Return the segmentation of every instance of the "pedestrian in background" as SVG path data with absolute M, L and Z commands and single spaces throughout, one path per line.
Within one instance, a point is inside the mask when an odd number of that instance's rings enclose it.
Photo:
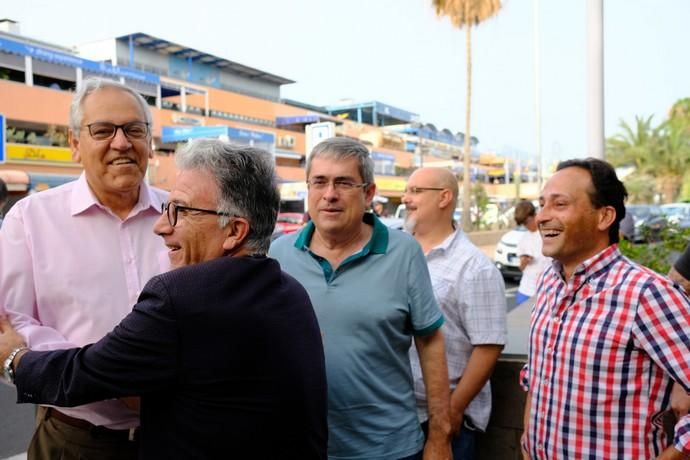
M 542 255 L 542 239 L 537 227 L 536 220 L 536 209 L 532 202 L 527 200 L 522 200 L 516 205 L 514 217 L 518 226 L 523 225 L 527 230 L 518 242 L 517 249 L 517 254 L 519 258 L 519 267 L 522 273 L 516 297 L 516 306 L 521 304 L 535 295 L 537 290 L 537 283 L 540 276 L 545 269 L 549 264 L 551 259 Z

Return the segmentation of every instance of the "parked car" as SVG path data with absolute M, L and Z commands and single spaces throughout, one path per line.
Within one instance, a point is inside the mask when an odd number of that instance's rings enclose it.
M 628 239 L 635 243 L 640 243 L 657 240 L 662 229 L 666 227 L 667 223 L 664 214 L 659 206 L 654 204 L 634 204 L 626 206 L 626 214 L 629 213 L 632 215 L 634 224 L 634 231 L 632 236 L 626 235 Z
M 634 221 L 634 233 L 632 238 L 627 237 L 635 243 L 659 242 L 664 236 L 665 231 L 675 231 L 678 229 L 684 230 L 690 227 L 690 203 L 668 203 L 670 204 L 656 205 L 650 204 L 630 205 L 626 206 L 626 213 L 630 213 L 633 217 Z
M 404 220 L 403 218 L 389 217 L 379 217 L 380 220 L 383 224 L 392 229 L 403 230 Z
M 666 218 L 670 223 L 678 225 L 683 221 L 687 221 L 690 217 L 690 203 L 671 203 L 667 204 L 660 205 L 661 212 L 668 217 Z
M 308 221 L 308 213 L 279 212 L 278 214 L 274 233 L 287 234 L 297 231 Z
M 519 268 L 519 258 L 517 252 L 517 247 L 518 243 L 527 230 L 524 226 L 520 226 L 503 235 L 496 247 L 494 257 L 494 262 L 497 268 L 500 270 L 504 277 L 513 278 L 518 281 L 522 274 Z

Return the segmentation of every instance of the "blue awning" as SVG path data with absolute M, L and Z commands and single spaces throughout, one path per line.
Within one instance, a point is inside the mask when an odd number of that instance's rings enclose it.
M 121 77 L 143 81 L 152 84 L 156 85 L 161 81 L 158 75 L 126 67 L 114 66 L 105 62 L 98 62 L 85 59 L 65 53 L 33 45 L 29 45 L 16 41 L 0 37 L 0 50 L 6 52 L 26 56 L 43 61 L 81 69 L 114 77 Z

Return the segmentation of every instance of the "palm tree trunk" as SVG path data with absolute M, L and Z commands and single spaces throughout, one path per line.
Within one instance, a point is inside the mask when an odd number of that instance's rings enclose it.
M 463 200 L 462 227 L 465 232 L 471 231 L 471 219 L 470 210 L 471 196 L 470 173 L 471 142 L 470 125 L 471 103 L 471 87 L 472 77 L 471 66 L 472 62 L 471 57 L 471 20 L 465 25 L 466 33 L 466 124 L 464 142 L 463 169 Z M 469 18 L 470 10 L 469 6 L 471 2 L 465 2 L 465 18 Z

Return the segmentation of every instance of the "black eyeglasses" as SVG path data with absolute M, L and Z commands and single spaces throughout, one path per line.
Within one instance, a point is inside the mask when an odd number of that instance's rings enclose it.
M 231 214 L 214 210 L 211 210 L 184 206 L 171 202 L 165 202 L 161 204 L 161 212 L 166 213 L 169 223 L 171 227 L 175 227 L 178 219 L 178 212 L 181 211 L 186 212 L 191 211 L 199 213 L 214 214 L 219 216 L 223 216 L 234 217 Z
M 120 125 L 119 125 L 108 122 L 97 122 L 86 125 L 90 135 L 94 140 L 110 140 L 114 138 L 118 129 L 122 129 L 125 136 L 129 139 L 137 139 L 135 140 L 145 139 L 149 133 L 149 123 L 138 121 L 134 121 Z
M 425 191 L 441 191 L 446 189 L 439 187 L 413 187 L 415 186 L 407 188 L 404 192 L 404 193 L 413 194 L 418 194 Z
M 309 188 L 320 191 L 326 190 L 331 183 L 332 183 L 335 190 L 342 192 L 348 192 L 360 188 L 365 188 L 370 184 L 366 183 L 356 183 L 352 181 L 348 180 L 341 179 L 337 179 L 332 182 L 324 178 L 315 178 L 307 181 L 306 182 Z

